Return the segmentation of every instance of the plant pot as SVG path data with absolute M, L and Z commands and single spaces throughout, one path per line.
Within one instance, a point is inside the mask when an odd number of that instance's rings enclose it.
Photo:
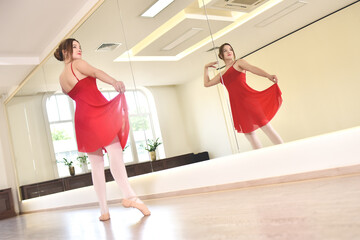
M 69 171 L 71 176 L 75 176 L 75 170 L 74 166 L 69 166 Z
M 151 161 L 155 161 L 156 159 L 156 152 L 154 151 L 150 151 L 152 152 L 148 152 L 150 153 L 150 157 Z

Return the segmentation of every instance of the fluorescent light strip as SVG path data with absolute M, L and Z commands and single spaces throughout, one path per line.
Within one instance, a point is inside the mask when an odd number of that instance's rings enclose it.
M 238 17 L 232 17 L 234 16 L 228 17 L 230 16 L 223 16 L 209 15 L 208 14 L 207 19 L 205 15 L 195 14 L 187 14 L 184 16 L 188 19 L 206 20 L 209 19 L 209 20 L 222 21 L 227 21 L 232 22 L 236 20 L 239 17 L 246 13 L 241 13 L 236 16 Z
M 146 11 L 140 16 L 144 17 L 153 17 L 155 16 L 161 11 L 174 1 L 175 0 L 159 0 L 154 4 Z
M 192 28 L 189 30 L 181 36 L 174 41 L 169 44 L 163 48 L 162 49 L 162 50 L 167 51 L 171 50 L 182 43 L 198 33 L 204 29 L 198 28 Z
M 258 27 L 264 27 L 277 20 L 283 17 L 301 7 L 307 4 L 307 2 L 303 1 L 298 1 L 294 3 L 285 8 L 271 16 L 272 17 L 269 17 L 259 23 L 254 26 Z
M 176 61 L 180 60 L 179 57 L 175 56 L 132 56 L 131 51 L 127 52 L 126 52 L 122 55 L 114 60 L 114 62 L 128 62 L 129 60 L 134 62 L 141 61 Z M 129 53 L 131 54 L 128 54 Z

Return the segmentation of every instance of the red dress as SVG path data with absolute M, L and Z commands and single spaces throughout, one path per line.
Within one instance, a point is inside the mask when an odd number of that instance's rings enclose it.
M 237 131 L 241 133 L 250 133 L 267 124 L 274 116 L 280 107 L 282 102 L 281 92 L 277 84 L 274 84 L 270 87 L 262 91 L 253 90 L 246 82 L 246 73 L 237 71 L 232 65 L 223 75 L 223 83 L 228 90 L 234 126 Z
M 124 150 L 128 138 L 129 130 L 128 111 L 125 96 L 124 94 L 120 94 L 110 101 L 105 98 L 98 89 L 96 83 L 96 79 L 92 77 L 87 77 L 81 80 L 79 80 L 73 72 L 74 76 L 78 79 L 78 82 L 68 94 L 76 103 L 75 118 L 75 129 L 78 148 L 78 152 L 93 152 L 110 144 L 117 135 L 121 145 Z

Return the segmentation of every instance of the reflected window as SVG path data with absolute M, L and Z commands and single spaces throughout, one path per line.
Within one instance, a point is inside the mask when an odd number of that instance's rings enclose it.
M 61 161 L 65 158 L 74 162 L 75 169 L 76 173 L 86 172 L 91 168 L 90 164 L 81 164 L 76 160 L 78 156 L 83 156 L 83 153 L 78 153 L 77 148 L 74 124 L 74 118 L 75 102 L 70 98 L 63 94 L 56 94 L 47 98 L 46 104 L 46 108 L 54 152 L 55 157 L 57 161 Z M 149 153 L 145 149 L 147 140 L 153 140 L 161 137 L 160 131 L 156 132 L 154 126 L 153 112 L 150 110 L 155 106 L 150 106 L 147 96 L 142 90 L 127 90 L 125 94 L 128 106 L 129 113 L 130 131 L 128 140 L 123 152 L 125 164 L 150 161 Z M 59 177 L 69 176 L 69 170 L 64 164 L 58 162 L 57 166 Z M 115 91 L 102 91 L 102 93 L 109 101 L 119 94 Z M 109 166 L 108 156 L 104 152 L 105 167 Z M 165 152 L 161 144 L 159 147 L 161 153 Z
M 78 156 L 76 140 L 74 129 L 73 118 L 73 113 L 74 105 L 73 101 L 66 96 L 62 94 L 57 94 L 49 97 L 46 102 L 46 109 L 49 123 L 52 142 L 55 158 L 57 161 L 57 165 L 58 173 L 59 177 L 64 177 L 69 175 L 68 167 L 61 162 L 65 158 L 69 161 L 73 161 L 75 168 L 79 168 L 74 171 L 81 172 L 80 168 L 76 165 L 75 160 Z
M 126 146 L 124 150 L 124 162 L 127 163 L 145 162 L 150 160 L 149 153 L 145 149 L 147 140 L 154 140 L 155 137 L 161 139 L 161 134 L 159 131 L 155 131 L 153 113 L 150 104 L 146 95 L 143 91 L 139 90 L 127 90 L 125 94 L 127 102 L 129 114 L 130 129 L 129 138 Z M 118 94 L 115 90 L 110 92 L 102 92 L 107 99 L 109 100 L 115 97 Z M 163 151 L 162 145 L 160 145 L 159 148 Z

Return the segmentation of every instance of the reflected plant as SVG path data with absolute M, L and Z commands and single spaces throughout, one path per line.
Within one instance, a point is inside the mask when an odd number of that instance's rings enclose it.
M 64 157 L 62 161 L 57 161 L 57 163 L 62 163 L 67 166 L 70 167 L 74 166 L 73 165 L 73 161 L 69 161 L 65 158 Z
M 159 142 L 159 138 L 158 137 L 155 141 L 153 140 L 148 139 L 146 142 L 146 145 L 145 150 L 149 151 L 147 152 L 152 152 L 156 150 L 158 146 L 162 144 L 163 143 Z
M 133 131 L 148 130 L 149 128 L 149 123 L 146 117 L 138 116 L 132 116 L 130 119 L 131 126 Z
M 71 139 L 66 133 L 64 130 L 55 130 L 51 133 L 52 135 L 52 137 L 53 141 L 64 140 Z
M 78 156 L 77 159 L 78 163 L 79 161 L 79 166 L 82 167 L 84 165 L 86 165 L 90 163 L 87 161 L 88 157 L 89 156 L 85 155 L 83 156 Z

